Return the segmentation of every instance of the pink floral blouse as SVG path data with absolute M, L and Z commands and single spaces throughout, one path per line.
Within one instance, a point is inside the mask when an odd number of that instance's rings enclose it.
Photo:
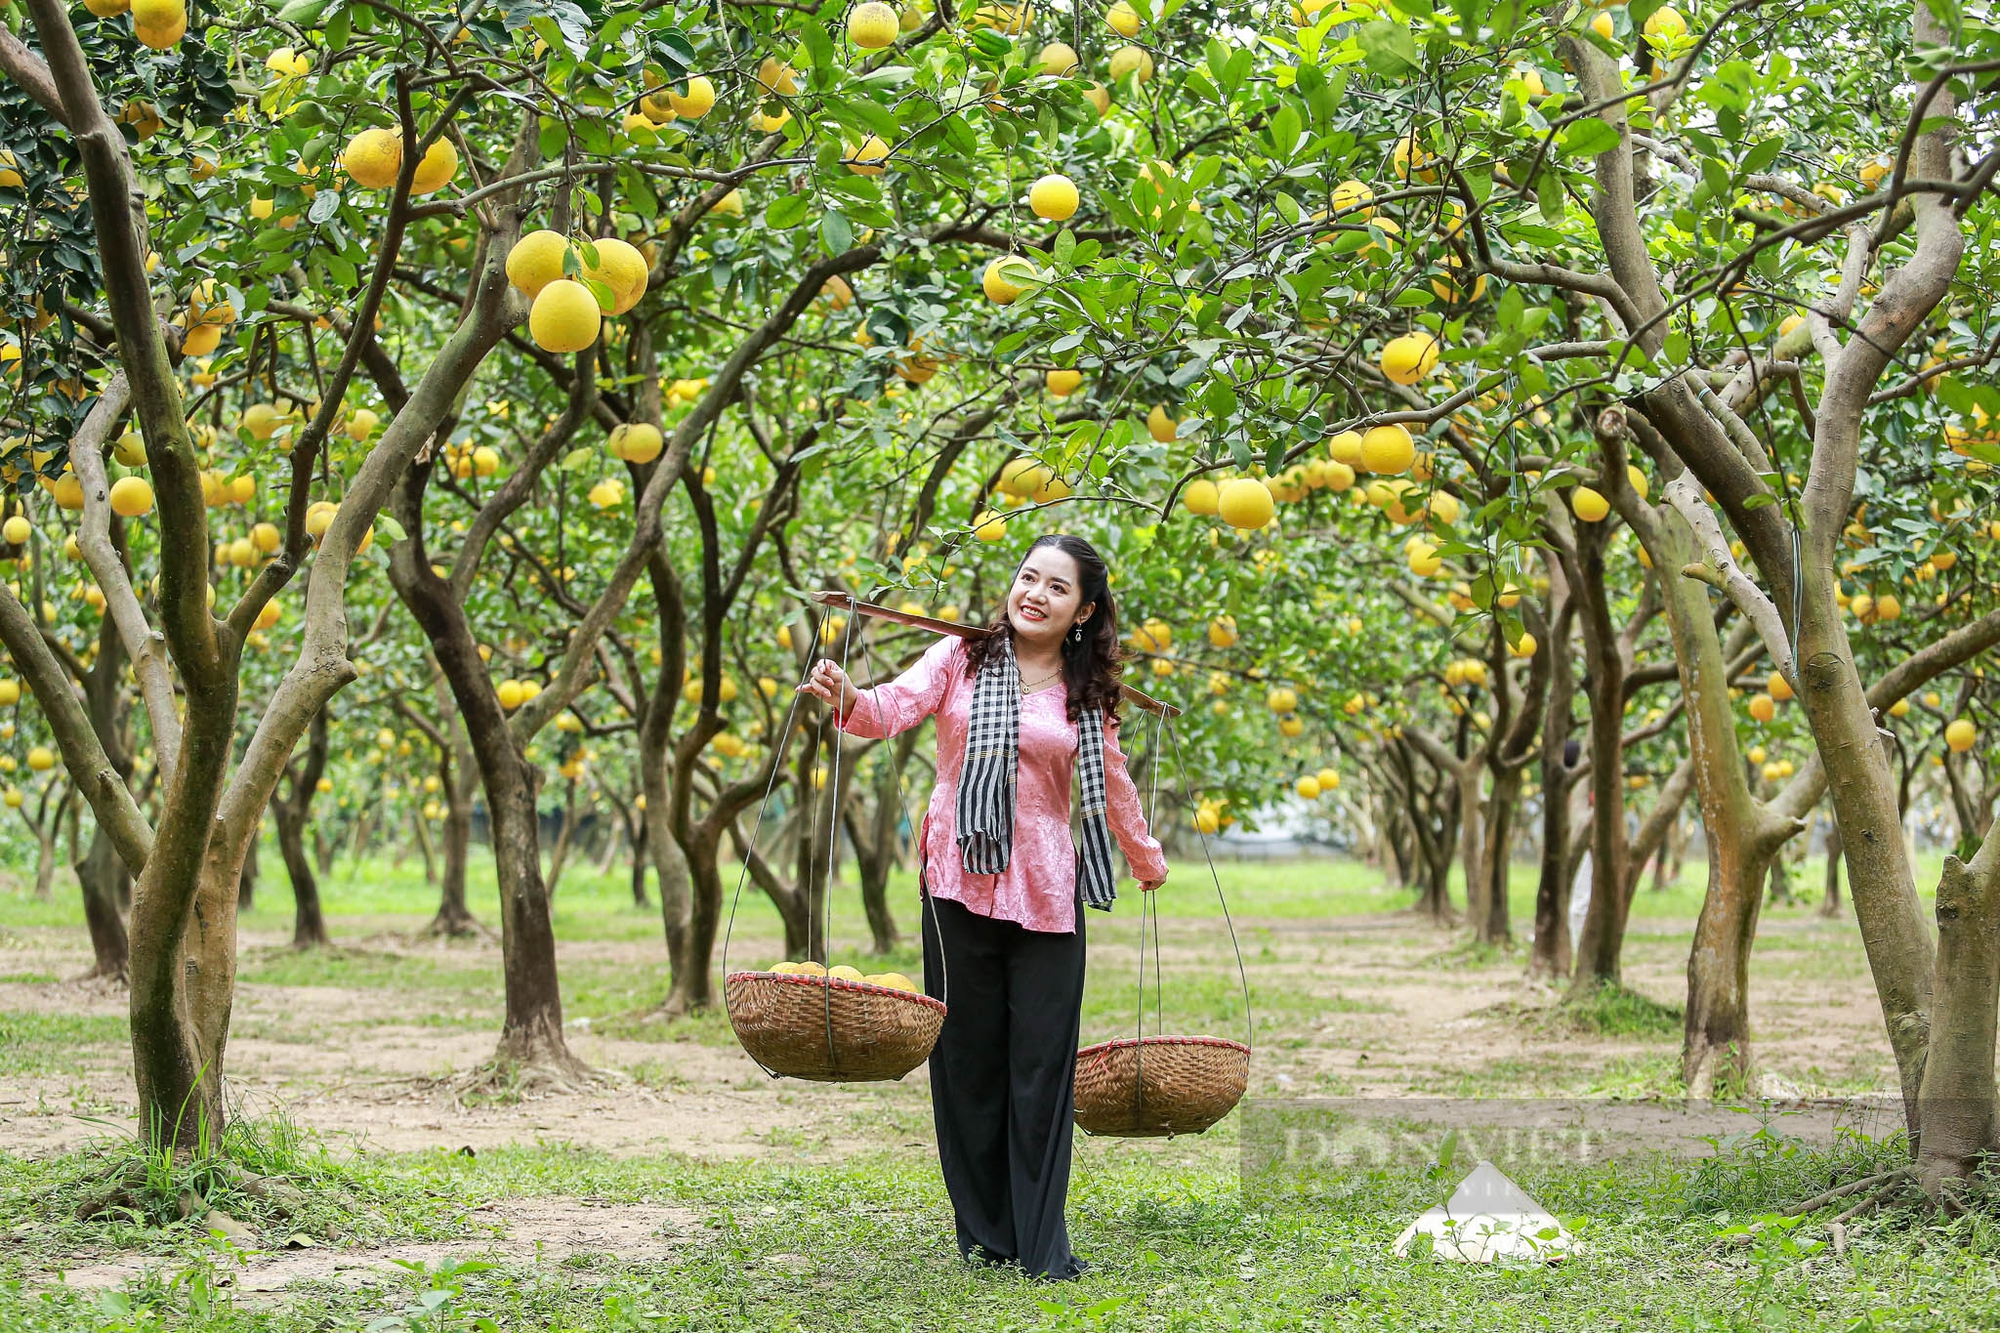
M 858 701 L 838 725 L 849 734 L 873 739 L 894 736 L 920 724 L 927 716 L 937 716 L 937 780 L 919 833 L 929 891 L 987 917 L 1015 922 L 1035 932 L 1070 933 L 1076 929 L 1076 848 L 1071 834 L 1072 790 L 1079 731 L 1066 714 L 1067 687 L 1060 683 L 1021 698 L 1015 829 L 1009 867 L 998 876 L 965 872 L 956 840 L 957 785 L 963 763 L 974 682 L 966 673 L 965 644 L 957 637 L 945 637 L 895 681 L 859 693 Z M 1133 872 L 1143 883 L 1163 878 L 1168 870 L 1160 844 L 1149 834 L 1138 794 L 1116 740 L 1116 728 L 1107 722 L 1104 736 L 1107 824 Z

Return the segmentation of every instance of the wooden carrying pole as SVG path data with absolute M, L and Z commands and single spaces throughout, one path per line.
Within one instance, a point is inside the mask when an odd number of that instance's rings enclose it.
M 902 611 L 872 603 L 863 602 L 849 593 L 823 590 L 811 594 L 812 600 L 819 604 L 938 633 L 969 639 L 992 633 L 989 629 Z M 1123 697 L 1137 707 L 1166 719 L 1177 717 L 1183 712 L 1180 708 L 1152 697 L 1127 684 L 1121 686 Z

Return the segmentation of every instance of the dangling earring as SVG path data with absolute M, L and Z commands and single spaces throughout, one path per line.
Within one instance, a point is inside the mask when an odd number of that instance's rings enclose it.
M 1072 637 L 1074 641 L 1080 643 L 1083 637 L 1083 622 L 1077 621 L 1074 626 Z

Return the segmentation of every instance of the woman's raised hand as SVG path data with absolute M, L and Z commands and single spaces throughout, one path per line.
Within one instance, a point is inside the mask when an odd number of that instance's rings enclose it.
M 830 659 L 821 658 L 814 665 L 806 680 L 799 687 L 800 691 L 835 705 L 836 711 L 844 716 L 850 709 L 858 696 L 858 691 L 842 667 Z

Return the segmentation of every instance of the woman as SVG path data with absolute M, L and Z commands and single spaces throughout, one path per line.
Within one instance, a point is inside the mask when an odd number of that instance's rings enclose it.
M 1064 1214 L 1071 1160 L 1074 1070 L 1085 969 L 1084 905 L 1108 910 L 1114 896 L 1109 837 L 1115 836 L 1143 891 L 1155 890 L 1168 873 L 1159 843 L 1151 837 L 1116 737 L 1120 671 L 1115 609 L 1103 560 L 1087 542 L 1065 534 L 1037 538 L 1016 572 L 1002 620 L 988 637 L 943 639 L 893 683 L 860 692 L 832 660 L 819 660 L 802 689 L 834 705 L 841 729 L 862 737 L 891 737 L 937 715 L 938 777 L 919 835 L 925 989 L 950 1005 L 930 1066 L 940 1166 L 954 1208 L 960 1254 L 1058 1280 L 1076 1277 L 1088 1266 L 1070 1250 Z M 1071 839 L 1071 783 L 1081 774 L 1082 852 Z

